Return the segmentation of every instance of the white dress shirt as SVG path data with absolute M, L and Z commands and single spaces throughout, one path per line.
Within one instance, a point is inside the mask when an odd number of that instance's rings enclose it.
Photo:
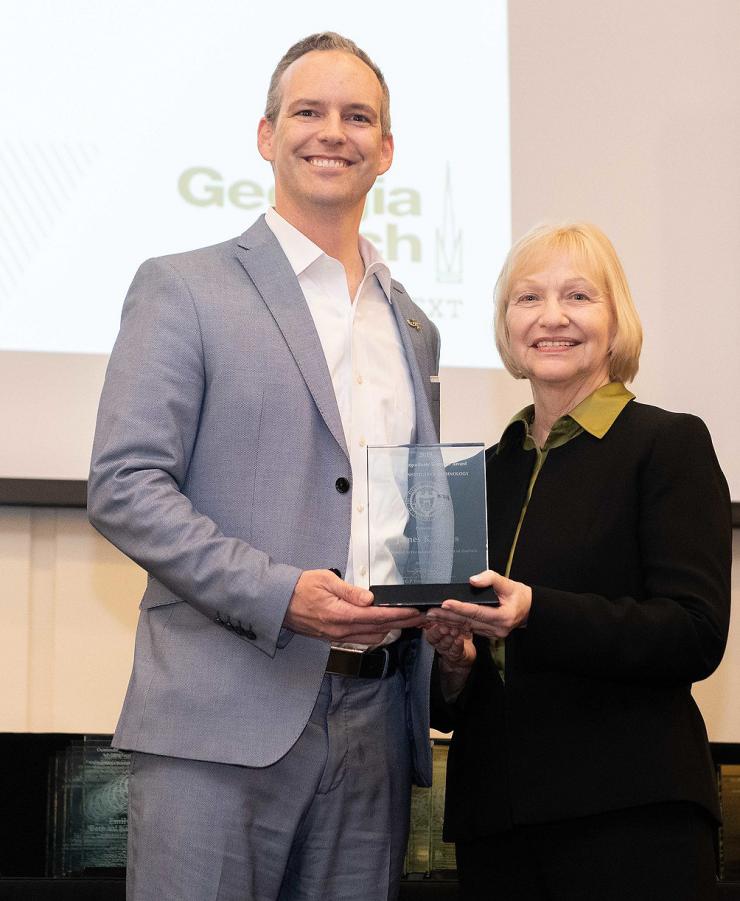
M 367 445 L 400 445 L 413 443 L 415 439 L 415 405 L 413 384 L 391 303 L 391 275 L 388 267 L 370 242 L 360 236 L 359 247 L 365 267 L 365 273 L 354 298 L 350 298 L 344 266 L 331 257 L 271 208 L 267 211 L 266 222 L 278 241 L 296 275 L 316 327 L 331 377 L 349 453 L 352 476 L 352 522 L 346 570 L 343 575 L 346 581 L 365 587 L 370 585 L 367 509 Z M 394 567 L 389 554 L 384 564 L 374 562 L 372 576 L 374 583 L 384 582 Z

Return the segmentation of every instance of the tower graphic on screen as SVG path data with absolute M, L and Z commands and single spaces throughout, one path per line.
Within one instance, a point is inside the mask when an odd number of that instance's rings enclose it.
M 435 252 L 436 276 L 438 281 L 447 284 L 457 284 L 462 282 L 463 276 L 463 233 L 461 229 L 456 229 L 455 224 L 451 178 L 451 169 L 448 161 L 446 165 L 445 184 L 443 198 L 443 207 L 442 226 L 436 229 Z

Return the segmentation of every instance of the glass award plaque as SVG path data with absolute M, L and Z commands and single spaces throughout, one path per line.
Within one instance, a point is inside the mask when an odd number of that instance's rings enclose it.
M 456 869 L 455 845 L 444 842 L 442 837 L 445 800 L 446 769 L 449 744 L 448 739 L 432 739 L 433 782 L 430 788 L 412 786 L 410 826 L 404 872 L 407 878 L 430 878 L 438 880 L 454 878 Z
M 432 748 L 433 778 L 431 793 L 430 844 L 430 873 L 441 876 L 457 869 L 455 845 L 443 840 L 443 828 L 445 801 L 446 772 L 449 748 L 449 742 L 444 743 L 435 741 Z
M 406 855 L 404 863 L 404 875 L 429 876 L 430 870 L 432 789 L 413 786 L 411 794 L 410 821 Z
M 57 752 L 50 765 L 48 828 L 49 837 L 48 870 L 55 877 L 75 875 L 109 874 L 125 869 L 127 853 L 127 789 L 130 754 L 110 748 L 110 737 L 84 736 Z
M 717 767 L 718 773 L 718 783 L 722 816 L 722 824 L 719 831 L 719 847 L 720 879 L 733 882 L 740 881 L 740 765 L 734 764 L 724 764 Z
M 439 605 L 447 598 L 497 605 L 498 601 L 492 589 L 475 589 L 468 583 L 469 577 L 488 568 L 485 466 L 484 444 L 441 444 L 432 445 L 371 446 L 367 447 L 368 493 L 368 532 L 370 588 L 378 606 L 406 606 L 425 608 Z

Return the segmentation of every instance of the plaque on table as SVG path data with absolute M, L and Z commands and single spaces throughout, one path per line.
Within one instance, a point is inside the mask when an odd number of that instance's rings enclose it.
M 404 872 L 410 878 L 431 877 L 438 880 L 454 877 L 456 869 L 455 845 L 444 842 L 442 835 L 445 800 L 446 769 L 449 741 L 445 739 L 433 739 L 432 745 L 433 780 L 430 788 L 412 786 L 410 826 Z
M 464 444 L 372 446 L 367 447 L 368 501 L 367 505 L 370 590 L 375 594 L 375 605 L 425 608 L 439 605 L 447 598 L 497 605 L 499 601 L 492 589 L 475 589 L 467 582 L 470 576 L 487 569 L 487 524 L 484 444 Z
M 432 796 L 431 789 L 413 785 L 411 795 L 409 833 L 403 871 L 406 875 L 425 876 L 430 875 L 431 822 Z
M 718 783 L 722 816 L 722 824 L 719 831 L 719 848 L 720 878 L 727 881 L 734 882 L 740 881 L 740 765 L 736 764 L 718 766 Z
M 49 834 L 49 859 L 48 872 L 53 876 L 108 874 L 122 870 L 126 866 L 128 773 L 130 754 L 110 748 L 110 738 L 85 736 L 74 740 L 65 748 L 57 752 L 50 765 L 48 830 Z
M 443 841 L 443 828 L 445 801 L 445 794 L 446 772 L 449 748 L 447 743 L 434 742 L 432 750 L 433 778 L 431 793 L 430 852 L 430 872 L 440 874 L 446 871 L 455 871 L 457 866 L 456 861 L 455 844 Z

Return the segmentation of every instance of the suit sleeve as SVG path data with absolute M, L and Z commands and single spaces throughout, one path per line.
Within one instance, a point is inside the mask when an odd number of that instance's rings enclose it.
M 245 637 L 270 657 L 285 640 L 280 628 L 300 571 L 294 567 L 273 562 L 266 554 L 238 539 L 224 536 L 212 519 L 196 511 L 182 491 L 198 430 L 205 385 L 204 353 L 196 308 L 187 284 L 166 260 L 149 260 L 138 270 L 125 301 L 119 335 L 111 356 L 100 403 L 88 487 L 88 510 L 91 523 L 109 540 L 177 596 L 216 622 L 240 623 L 254 638 Z
M 527 668 L 554 669 L 575 674 L 616 679 L 699 681 L 712 674 L 722 658 L 728 634 L 730 602 L 731 524 L 729 493 L 705 425 L 696 417 L 684 415 L 673 418 L 669 427 L 659 429 L 641 477 L 639 539 L 645 597 L 607 598 L 597 594 L 576 594 L 533 585 L 533 602 L 527 628 L 520 633 Z
M 470 698 L 477 690 L 477 684 L 480 680 L 485 683 L 487 692 L 491 684 L 490 680 L 492 676 L 488 639 L 474 635 L 477 656 L 462 689 L 454 701 L 448 701 L 443 695 L 441 674 L 439 668 L 439 656 L 435 651 L 430 682 L 430 723 L 433 728 L 444 733 L 452 732 L 465 717 Z M 497 674 L 493 673 L 496 687 L 503 684 Z

